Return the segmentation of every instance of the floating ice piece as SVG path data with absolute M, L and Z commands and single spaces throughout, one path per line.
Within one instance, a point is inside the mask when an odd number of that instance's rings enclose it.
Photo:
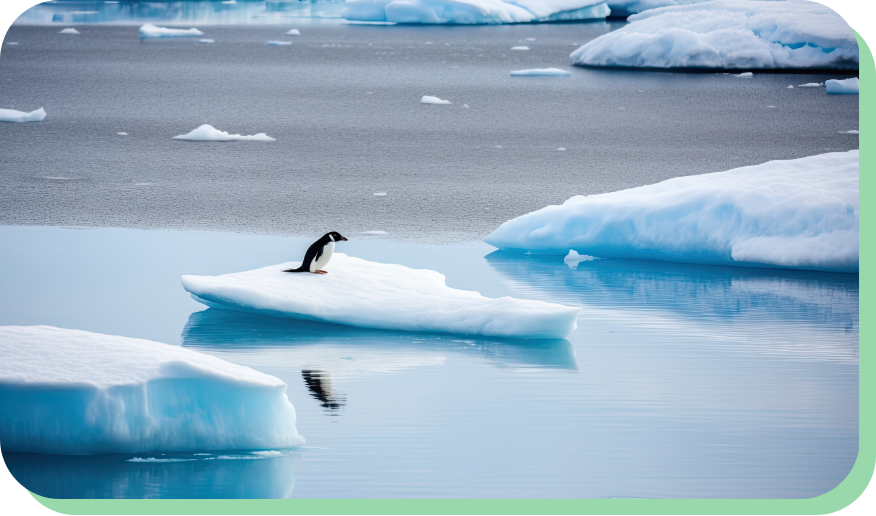
M 503 249 L 518 249 L 550 254 L 565 254 L 569 249 L 604 258 L 631 258 L 726 265 L 765 266 L 847 272 L 858 272 L 859 205 L 858 196 L 858 150 L 842 153 L 829 153 L 788 161 L 777 161 L 715 173 L 675 178 L 660 183 L 606 194 L 572 197 L 561 206 L 550 206 L 504 223 L 484 241 Z
M 180 29 L 161 27 L 156 26 L 150 23 L 147 23 L 139 28 L 140 38 L 155 38 L 178 37 L 186 37 L 203 36 L 204 33 L 195 28 L 184 29 Z
M 28 113 L 10 109 L 0 109 L 0 122 L 37 122 L 41 121 L 45 118 L 46 114 L 45 110 L 42 107 L 36 110 Z
M 560 147 L 562 148 L 558 148 L 555 150 L 560 151 L 564 151 L 567 149 Z
M 859 130 L 849 130 L 847 131 L 839 131 L 840 134 L 859 134 Z
M 74 28 L 66 28 L 58 32 L 60 34 L 81 34 Z
M 526 38 L 526 41 L 535 41 L 538 39 L 536 38 Z
M 651 9 L 629 17 L 627 25 L 590 41 L 571 54 L 572 61 L 578 65 L 611 67 L 743 69 L 857 69 L 859 60 L 857 43 L 854 33 L 845 21 L 831 9 L 813 2 L 791 1 L 715 0 L 695 4 Z
M 210 44 L 215 42 L 215 40 L 214 39 L 204 38 L 199 40 L 200 43 Z
M 209 306 L 279 317 L 314 320 L 360 327 L 412 331 L 443 332 L 517 338 L 564 338 L 574 330 L 580 309 L 539 301 L 514 299 L 509 297 L 497 299 L 486 298 L 475 292 L 453 289 L 446 286 L 444 276 L 436 271 L 411 269 L 400 265 L 372 262 L 335 252 L 325 275 L 283 273 L 284 269 L 296 267 L 296 263 L 286 263 L 246 272 L 216 276 L 182 276 L 182 285 L 196 300 Z
M 829 94 L 859 94 L 859 80 L 856 76 L 848 79 L 838 80 L 833 79 L 825 81 L 826 91 Z
M 420 103 L 425 104 L 448 105 L 452 103 L 447 100 L 443 100 L 437 97 L 431 96 L 423 96 Z
M 6 45 L 9 45 L 14 46 L 20 44 L 17 42 L 6 42 Z
M 427 24 L 493 24 L 572 20 L 603 19 L 611 12 L 604 0 L 351 0 L 347 0 L 341 16 L 349 20 L 402 23 Z
M 794 89 L 794 86 L 792 85 L 788 85 L 786 89 Z
M 0 329 L 0 433 L 3 451 L 80 455 L 111 453 L 133 453 L 162 450 L 244 450 L 294 447 L 305 443 L 295 428 L 296 414 L 286 395 L 286 385 L 278 378 L 185 348 L 144 340 L 43 326 L 5 326 Z
M 385 196 L 388 194 L 385 192 L 375 192 L 377 193 L 373 193 L 373 195 L 379 197 Z
M 463 108 L 470 108 L 470 106 L 466 104 L 463 104 Z
M 369 235 L 386 235 L 387 233 L 386 231 L 374 230 L 370 231 L 365 231 L 360 234 Z
M 577 269 L 578 263 L 585 261 L 591 261 L 598 258 L 587 255 L 583 255 L 579 254 L 574 250 L 569 250 L 569 254 L 564 257 L 564 263 L 572 269 Z
M 571 76 L 571 72 L 556 68 L 546 68 L 542 69 L 531 69 L 511 71 L 509 75 L 513 76 L 543 77 L 566 77 Z
M 265 44 L 268 46 L 288 46 L 292 45 L 292 41 L 269 41 Z
M 125 132 L 117 132 L 116 134 L 119 135 L 126 136 L 129 134 Z
M 204 124 L 186 134 L 173 137 L 173 139 L 200 141 L 277 141 L 273 138 L 268 136 L 264 133 L 258 133 L 254 135 L 248 135 L 230 134 L 224 131 L 220 131 L 208 124 Z
M 799 87 L 820 87 L 824 86 L 824 83 L 807 83 L 803 84 L 797 86 Z
M 526 46 L 515 46 L 511 48 L 511 50 L 520 51 L 526 51 L 530 50 L 530 48 Z
M 742 72 L 744 73 L 737 74 L 733 74 L 734 77 L 741 78 L 753 78 L 753 73 L 751 72 Z
M 297 29 L 292 29 L 287 32 L 286 31 L 286 35 L 293 35 L 298 36 L 300 35 L 300 31 Z

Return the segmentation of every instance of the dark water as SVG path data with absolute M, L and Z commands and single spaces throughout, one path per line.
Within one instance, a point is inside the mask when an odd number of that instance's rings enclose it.
M 2 456 L 13 475 L 28 489 L 49 497 L 195 498 L 199 497 L 436 498 L 807 498 L 835 487 L 851 469 L 858 452 L 858 275 L 684 265 L 622 260 L 595 260 L 570 269 L 561 258 L 496 251 L 484 244 L 428 245 L 354 239 L 338 251 L 372 260 L 434 269 L 446 274 L 449 285 L 499 296 L 539 299 L 583 307 L 577 331 L 564 341 L 517 341 L 453 335 L 382 331 L 285 320 L 205 308 L 191 300 L 179 285 L 180 274 L 217 274 L 279 263 L 303 252 L 309 240 L 224 233 L 28 227 L 0 227 L 0 324 L 46 324 L 175 343 L 271 374 L 285 380 L 307 446 L 260 459 L 244 452 L 223 452 L 66 457 L 6 453 Z M 133 458 L 180 462 L 129 462 Z
M 139 40 L 137 25 L 76 25 L 81 35 L 56 34 L 74 20 L 67 14 L 62 24 L 11 26 L 0 56 L 0 107 L 29 111 L 44 106 L 48 115 L 42 123 L 0 124 L 0 224 L 65 225 L 226 230 L 266 234 L 315 234 L 331 228 L 346 234 L 381 229 L 392 239 L 440 242 L 479 240 L 508 219 L 579 194 L 593 194 L 658 182 L 668 178 L 858 147 L 857 136 L 837 132 L 858 128 L 858 96 L 827 96 L 822 88 L 785 88 L 847 75 L 759 74 L 748 80 L 729 75 L 598 70 L 570 67 L 568 55 L 584 42 L 622 26 L 623 22 L 466 27 L 367 26 L 285 17 L 282 26 L 199 26 L 214 44 L 199 44 L 196 38 Z M 276 142 L 203 143 L 172 140 L 205 122 L 235 134 L 268 133 Z M 510 70 L 556 66 L 572 71 L 571 78 L 511 78 Z M 171 12 L 173 20 L 217 20 L 216 16 Z M 451 100 L 452 106 L 421 105 L 424 94 Z M 266 41 L 294 40 L 292 47 L 267 47 Z M 301 37 L 283 35 L 292 26 L 301 29 Z M 510 51 L 525 43 L 531 51 Z

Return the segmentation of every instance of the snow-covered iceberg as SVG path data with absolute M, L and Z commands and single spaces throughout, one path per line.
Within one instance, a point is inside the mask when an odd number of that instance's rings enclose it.
M 295 447 L 305 443 L 295 428 L 296 414 L 286 395 L 286 385 L 275 377 L 185 348 L 144 340 L 43 326 L 0 326 L 0 436 L 3 451 L 79 455 L 159 451 L 261 449 Z
M 628 258 L 725 265 L 782 267 L 842 272 L 857 272 L 859 243 L 858 150 L 842 153 L 829 153 L 789 161 L 777 161 L 715 173 L 675 178 L 660 183 L 606 194 L 572 197 L 561 206 L 550 206 L 504 223 L 484 240 L 495 247 L 565 255 L 571 248 L 579 253 L 604 258 Z
M 181 276 L 182 285 L 198 301 L 208 306 L 281 317 L 320 321 L 359 327 L 411 331 L 439 332 L 514 338 L 565 338 L 574 331 L 580 309 L 541 301 L 523 300 L 506 297 L 497 299 L 487 298 L 476 292 L 453 289 L 446 285 L 444 275 L 431 270 L 413 269 L 400 265 L 379 263 L 335 253 L 326 269 L 327 275 L 284 273 L 284 269 L 297 267 L 299 263 L 286 263 L 245 272 L 214 276 Z
M 590 41 L 571 54 L 574 64 L 589 66 L 651 68 L 762 69 L 857 69 L 859 61 L 857 43 L 853 31 L 839 15 L 823 5 L 803 0 L 769 1 L 739 0 L 715 0 L 691 5 L 652 9 L 629 17 L 628 25 Z
M 203 36 L 204 33 L 195 28 L 185 29 L 176 29 L 156 26 L 150 23 L 147 23 L 139 28 L 140 38 L 155 38 L 178 37 L 184 37 Z
M 173 137 L 173 139 L 196 141 L 264 141 L 271 142 L 277 140 L 263 133 L 258 133 L 254 135 L 248 135 L 230 134 L 225 131 L 221 131 L 208 124 L 204 124 L 186 134 Z
M 40 108 L 31 112 L 25 112 L 9 109 L 0 109 L 0 122 L 37 122 L 42 121 L 46 115 L 44 108 Z
M 596 19 L 602 19 L 609 15 L 610 9 L 603 0 L 347 0 L 341 16 L 353 21 L 387 22 L 421 24 L 494 24 Z
M 825 81 L 826 92 L 829 94 L 859 94 L 859 79 L 856 77 L 842 80 L 829 80 Z
M 509 75 L 517 77 L 521 76 L 532 77 L 567 77 L 572 75 L 569 71 L 556 68 L 546 68 L 544 69 L 531 69 L 511 71 Z

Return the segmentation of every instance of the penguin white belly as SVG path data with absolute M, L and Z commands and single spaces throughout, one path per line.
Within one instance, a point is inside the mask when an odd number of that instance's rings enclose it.
M 323 269 L 327 264 L 332 257 L 335 245 L 335 242 L 330 242 L 324 246 L 322 254 L 319 258 L 311 262 L 310 272 Z

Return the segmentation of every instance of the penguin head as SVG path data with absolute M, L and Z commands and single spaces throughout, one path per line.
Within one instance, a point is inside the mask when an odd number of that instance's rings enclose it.
M 332 231 L 327 234 L 327 235 L 332 242 L 343 241 L 349 240 L 345 237 L 344 237 L 337 232 Z

